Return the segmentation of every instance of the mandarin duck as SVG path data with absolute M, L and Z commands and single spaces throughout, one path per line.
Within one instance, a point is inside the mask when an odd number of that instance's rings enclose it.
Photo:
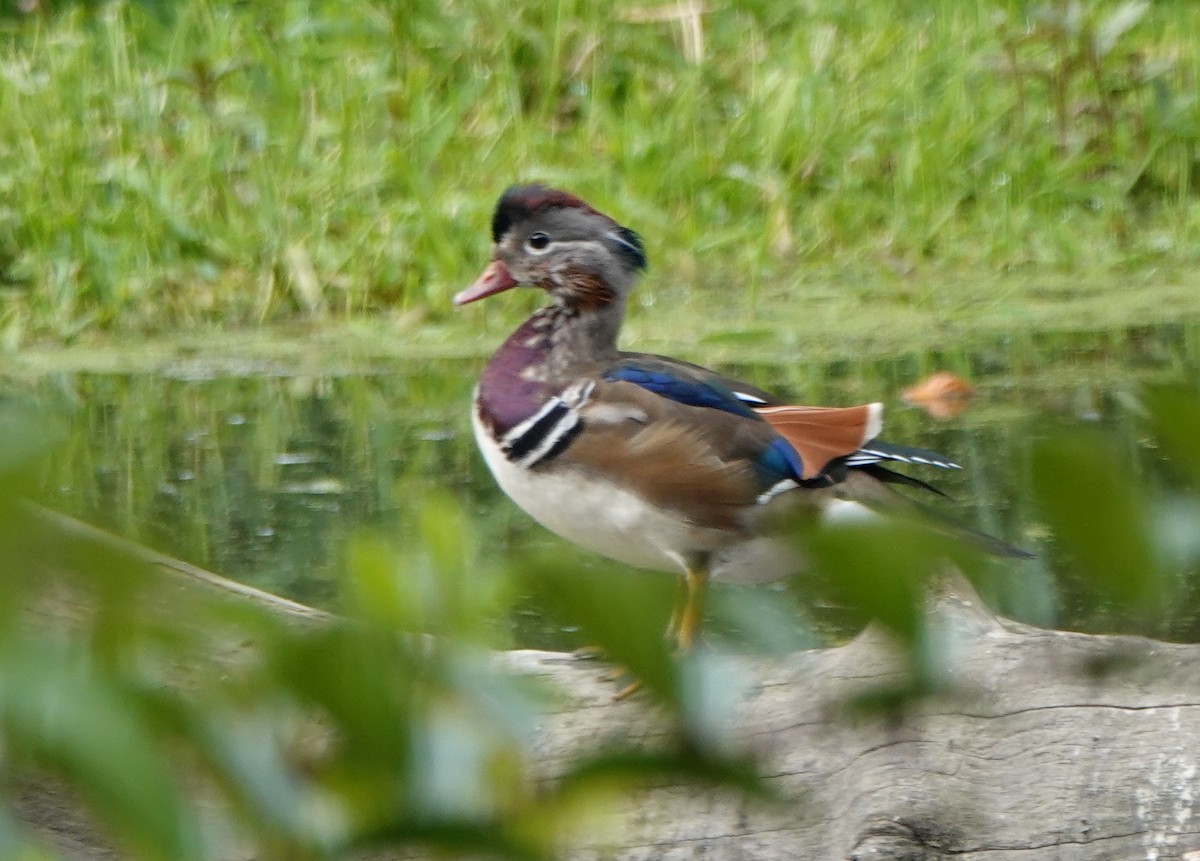
M 532 314 L 497 350 L 485 367 L 473 398 L 473 430 L 486 463 L 503 491 L 541 525 L 582 547 L 634 567 L 679 573 L 685 588 L 668 630 L 682 650 L 691 648 L 700 626 L 703 593 L 710 579 L 756 583 L 790 576 L 800 564 L 792 543 L 768 529 L 781 512 L 840 518 L 866 512 L 863 502 L 897 494 L 885 485 L 902 484 L 937 491 L 924 482 L 884 467 L 889 461 L 955 469 L 959 466 L 934 452 L 881 442 L 881 403 L 832 408 L 785 404 L 766 392 L 691 363 L 655 355 L 618 350 L 617 342 L 630 292 L 648 263 L 640 236 L 570 193 L 537 185 L 511 187 L 501 196 L 491 221 L 492 258 L 477 280 L 452 300 L 459 307 L 522 285 L 544 290 L 550 303 Z

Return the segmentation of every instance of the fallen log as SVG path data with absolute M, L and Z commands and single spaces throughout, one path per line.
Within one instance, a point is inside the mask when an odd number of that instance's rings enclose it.
M 736 658 L 741 697 L 726 730 L 730 744 L 755 756 L 762 777 L 783 801 L 750 801 L 736 793 L 668 784 L 638 792 L 602 829 L 573 841 L 564 854 L 582 860 L 801 859 L 1012 861 L 1018 859 L 1200 861 L 1200 646 L 1038 629 L 994 617 L 964 583 L 942 593 L 934 602 L 945 677 L 938 693 L 889 714 L 850 711 L 848 704 L 904 681 L 906 669 L 891 641 L 872 628 L 845 645 L 774 658 Z M 532 774 L 551 782 L 577 754 L 603 743 L 655 742 L 670 733 L 665 720 L 646 697 L 614 703 L 612 684 L 600 681 L 595 666 L 557 653 L 518 651 L 500 657 L 509 670 L 540 677 L 564 694 L 542 719 L 529 754 Z M 69 859 L 118 858 L 59 784 L 48 780 L 25 786 L 16 805 L 17 815 Z M 122 551 L 139 553 L 168 578 L 261 604 L 306 624 L 322 624 L 327 615 L 123 543 Z M 88 526 L 48 513 L 57 527 L 100 540 Z
M 618 859 L 877 859 L 987 861 L 1026 859 L 1200 859 L 1200 648 L 1131 637 L 1106 637 L 1037 629 L 994 618 L 971 593 L 959 590 L 939 602 L 937 611 L 953 643 L 946 694 L 926 699 L 894 719 L 854 716 L 845 705 L 897 682 L 904 672 L 893 643 L 873 629 L 842 647 L 801 652 L 783 660 L 748 660 L 742 668 L 751 680 L 729 733 L 755 755 L 767 782 L 794 803 L 772 806 L 692 789 L 665 788 L 637 799 L 610 840 L 594 843 L 573 856 Z M 570 706 L 547 718 L 541 759 L 550 763 L 603 736 L 616 740 L 647 732 L 643 703 L 610 703 L 610 692 L 561 656 L 517 652 L 510 664 L 524 672 L 544 674 L 573 696 Z

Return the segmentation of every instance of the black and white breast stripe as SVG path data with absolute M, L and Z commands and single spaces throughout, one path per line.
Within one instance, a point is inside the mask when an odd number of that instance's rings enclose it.
M 500 448 L 508 460 L 523 468 L 530 468 L 563 452 L 583 429 L 584 425 L 579 409 L 587 399 L 595 385 L 590 382 L 570 387 L 561 394 L 548 399 L 538 411 L 509 430 L 500 440 Z

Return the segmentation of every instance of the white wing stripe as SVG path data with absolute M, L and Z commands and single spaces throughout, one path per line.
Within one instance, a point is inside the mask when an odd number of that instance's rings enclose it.
M 790 478 L 781 480 L 772 486 L 757 497 L 756 503 L 763 506 L 776 496 L 789 490 L 799 487 L 797 482 Z
M 765 404 L 768 402 L 761 398 L 745 392 L 737 391 L 733 391 L 732 393 L 735 397 L 744 402 L 754 404 Z

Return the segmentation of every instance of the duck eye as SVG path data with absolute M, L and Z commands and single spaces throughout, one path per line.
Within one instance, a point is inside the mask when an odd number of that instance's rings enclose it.
M 527 241 L 527 244 L 530 249 L 536 251 L 541 251 L 546 249 L 550 243 L 550 238 L 548 234 L 544 232 L 536 232 L 531 235 Z

